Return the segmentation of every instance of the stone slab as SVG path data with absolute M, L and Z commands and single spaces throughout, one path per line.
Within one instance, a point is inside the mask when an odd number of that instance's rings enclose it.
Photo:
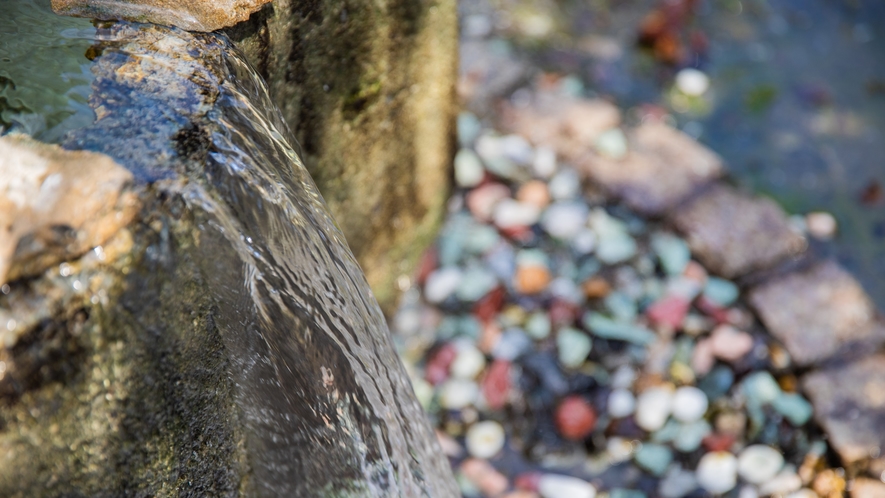
M 214 31 L 247 20 L 252 13 L 258 10 L 272 0 L 95 0 L 52 0 L 52 8 L 57 14 L 106 20 L 116 20 L 123 19 L 132 21 L 174 26 L 190 31 Z
M 851 486 L 850 493 L 851 498 L 880 498 L 885 497 L 885 485 L 882 481 L 868 478 L 858 478 L 853 481 Z
M 590 150 L 578 162 L 578 166 L 594 181 L 635 210 L 648 215 L 660 215 L 672 208 L 688 197 L 700 187 L 722 176 L 724 168 L 721 158 L 713 152 L 682 132 L 662 123 L 647 122 L 628 132 L 629 151 L 623 158 L 617 159 L 606 157 Z
M 875 465 L 885 459 L 885 355 L 876 355 L 846 365 L 813 372 L 803 377 L 802 384 L 814 407 L 814 417 L 829 436 L 829 444 L 841 456 L 845 465 Z
M 824 261 L 804 271 L 791 273 L 760 285 L 750 290 L 748 297 L 751 304 L 770 333 L 783 343 L 797 365 L 805 366 L 820 362 L 836 356 L 856 357 L 885 343 L 885 327 L 875 317 L 875 307 L 858 282 L 838 264 L 832 261 Z
M 711 271 L 726 278 L 732 279 L 763 269 L 767 269 L 788 258 L 804 251 L 807 243 L 803 237 L 792 230 L 782 209 L 770 199 L 748 196 L 726 185 L 718 184 L 674 211 L 671 218 L 675 225 L 685 236 L 695 256 Z

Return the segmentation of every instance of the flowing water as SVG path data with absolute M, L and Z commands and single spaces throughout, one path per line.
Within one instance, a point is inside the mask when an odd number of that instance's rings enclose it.
M 88 103 L 96 118 L 64 124 L 63 147 L 105 152 L 165 195 L 181 197 L 196 226 L 194 249 L 219 311 L 215 320 L 233 364 L 231 370 L 243 423 L 252 482 L 263 496 L 445 496 L 457 494 L 450 471 L 392 345 L 385 321 L 361 271 L 291 144 L 295 142 L 268 96 L 265 84 L 225 37 L 129 23 L 103 24 L 89 32 L 80 28 L 70 40 L 94 61 L 69 62 L 70 53 L 59 51 L 60 64 L 87 64 L 91 83 Z M 60 124 L 35 130 L 38 137 Z M 78 45 L 87 33 L 87 47 Z M 80 109 L 70 115 L 88 116 Z

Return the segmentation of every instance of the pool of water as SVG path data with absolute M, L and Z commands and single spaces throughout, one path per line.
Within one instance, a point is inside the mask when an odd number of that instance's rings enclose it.
M 649 0 L 581 2 L 566 0 L 558 2 L 521 2 L 501 6 L 504 30 L 515 44 L 545 71 L 577 76 L 587 92 L 612 98 L 633 117 L 640 106 L 654 105 L 672 114 L 676 124 L 724 157 L 736 182 L 777 199 L 788 212 L 802 214 L 817 210 L 830 211 L 838 220 L 839 232 L 833 241 L 814 244 L 816 251 L 836 258 L 854 272 L 881 308 L 885 309 L 885 216 L 878 185 L 885 185 L 885 56 L 885 3 L 871 0 L 702 0 L 672 29 L 683 43 L 683 58 L 670 66 L 636 44 L 640 26 L 647 15 L 663 2 Z M 701 98 L 687 99 L 672 89 L 675 73 L 682 67 L 696 67 L 710 77 L 710 88 Z

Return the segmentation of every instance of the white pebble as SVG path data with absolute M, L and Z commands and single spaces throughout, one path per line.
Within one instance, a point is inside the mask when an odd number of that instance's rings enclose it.
M 587 218 L 589 211 L 588 207 L 582 202 L 558 202 L 549 206 L 543 214 L 542 222 L 542 227 L 551 235 L 560 239 L 568 240 L 575 236 L 580 230 L 586 226 Z
M 483 370 L 486 364 L 486 359 L 481 351 L 471 344 L 466 344 L 460 346 L 456 357 L 449 368 L 452 376 L 463 379 L 473 379 Z
M 818 498 L 818 494 L 812 490 L 807 488 L 803 488 L 786 496 L 786 498 Z
M 473 457 L 485 459 L 490 458 L 495 455 L 503 448 L 505 440 L 505 434 L 501 425 L 494 421 L 485 421 L 474 424 L 470 427 L 466 434 L 466 446 L 468 451 Z
M 744 485 L 739 491 L 737 498 L 759 498 L 759 494 L 757 489 L 753 486 L 749 485 Z
M 634 452 L 634 447 L 631 441 L 625 438 L 619 437 L 610 437 L 606 443 L 606 454 L 607 452 L 610 464 L 617 464 L 631 459 Z
M 735 456 L 728 452 L 721 451 L 717 452 L 711 452 L 704 455 L 699 462 L 696 472 L 698 483 L 704 489 L 713 494 L 722 494 L 734 488 L 737 482 L 737 460 Z
M 636 400 L 634 396 L 629 390 L 623 389 L 614 389 L 609 396 L 607 409 L 610 416 L 614 418 L 621 418 L 629 416 L 634 412 L 636 404 Z
M 671 412 L 673 396 L 672 390 L 662 387 L 653 387 L 641 393 L 637 399 L 635 420 L 638 426 L 643 429 L 649 432 L 654 432 L 663 427 Z
M 447 267 L 445 268 L 437 269 L 428 276 L 424 289 L 424 295 L 427 300 L 432 303 L 440 303 L 453 294 L 460 284 L 462 277 L 462 272 L 456 267 Z
M 769 481 L 781 470 L 784 464 L 784 459 L 780 452 L 766 445 L 757 444 L 746 447 L 740 454 L 738 458 L 738 472 L 743 480 L 753 484 L 761 484 Z
M 665 476 L 659 483 L 658 492 L 664 498 L 681 498 L 695 490 L 697 487 L 697 481 L 694 472 L 683 469 L 679 464 L 673 464 L 670 468 Z
M 533 171 L 538 177 L 546 179 L 553 175 L 556 171 L 557 164 L 555 151 L 549 147 L 541 146 L 536 149 L 533 164 Z
M 583 480 L 569 476 L 550 474 L 545 474 L 540 478 L 538 486 L 538 491 L 543 498 L 595 498 L 596 494 L 596 490 L 593 485 Z
M 455 179 L 458 186 L 467 188 L 476 186 L 481 182 L 484 177 L 484 169 L 480 159 L 474 152 L 469 149 L 463 148 L 456 154 L 454 162 Z
M 522 203 L 512 199 L 504 199 L 495 206 L 493 220 L 496 226 L 503 229 L 531 226 L 537 222 L 540 216 L 540 211 L 537 206 L 526 203 Z
M 690 96 L 699 96 L 703 94 L 708 90 L 710 83 L 709 77 L 704 73 L 696 69 L 690 68 L 686 68 L 678 72 L 675 79 L 676 87 L 683 93 Z
M 479 389 L 477 384 L 469 380 L 461 379 L 450 379 L 442 385 L 440 392 L 440 404 L 444 409 L 457 410 L 462 409 L 473 404 L 476 400 L 479 393 Z
M 799 490 L 802 486 L 802 480 L 797 474 L 792 466 L 787 466 L 783 471 L 759 487 L 760 494 L 764 496 L 771 495 L 784 495 Z
M 609 130 L 605 131 L 598 135 L 595 141 L 595 147 L 598 153 L 604 156 L 614 159 L 619 159 L 624 157 L 628 151 L 628 146 L 626 137 L 621 129 L 614 128 Z
M 548 189 L 552 198 L 556 200 L 566 200 L 575 198 L 579 196 L 581 190 L 580 179 L 577 173 L 572 169 L 568 168 L 564 168 L 550 179 L 548 185 Z
M 596 247 L 597 237 L 595 232 L 590 229 L 583 229 L 573 237 L 571 241 L 572 248 L 578 253 L 582 255 L 592 253 Z
M 701 419 L 708 409 L 708 400 L 706 394 L 698 388 L 689 386 L 677 388 L 673 398 L 673 414 L 674 418 L 682 422 L 694 422 Z
M 835 234 L 837 230 L 837 224 L 836 220 L 830 213 L 824 212 L 813 212 L 807 214 L 805 218 L 805 222 L 808 233 L 813 237 L 823 240 L 831 239 Z

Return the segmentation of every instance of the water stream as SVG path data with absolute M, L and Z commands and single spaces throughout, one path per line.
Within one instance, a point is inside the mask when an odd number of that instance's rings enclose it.
M 163 195 L 181 198 L 195 225 L 193 249 L 218 310 L 215 321 L 232 361 L 231 370 L 244 429 L 252 484 L 262 496 L 444 496 L 456 494 L 451 473 L 393 347 L 385 321 L 361 271 L 292 145 L 294 141 L 261 79 L 223 35 L 193 34 L 174 29 L 126 23 L 103 23 L 70 39 L 78 43 L 87 32 L 92 63 L 78 61 L 89 68 L 89 111 L 75 109 L 78 120 L 32 130 L 39 137 L 56 137 L 65 147 L 107 153 Z M 22 131 L 20 123 L 5 127 Z

